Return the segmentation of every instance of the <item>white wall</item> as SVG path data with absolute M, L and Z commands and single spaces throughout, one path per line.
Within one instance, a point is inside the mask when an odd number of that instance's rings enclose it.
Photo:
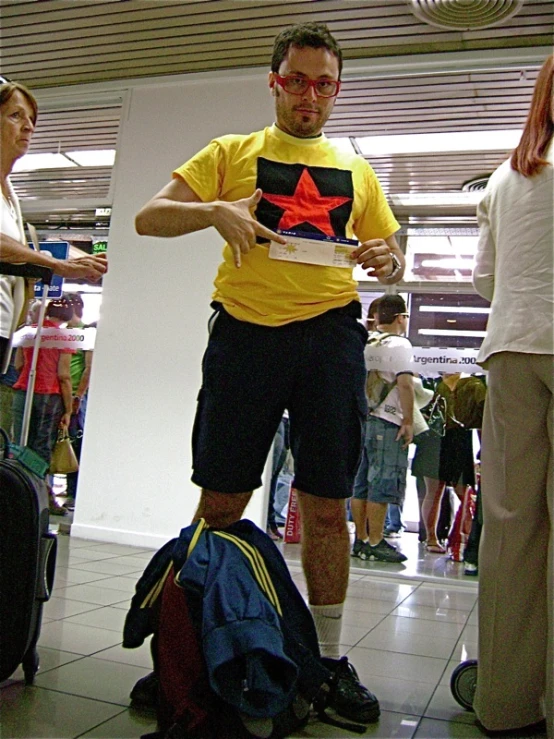
M 139 208 L 169 180 L 173 170 L 216 136 L 226 133 L 248 133 L 273 122 L 273 108 L 267 85 L 267 72 L 246 77 L 193 79 L 171 83 L 154 83 L 133 88 L 118 147 L 115 187 L 109 243 L 109 273 L 104 281 L 103 300 L 94 359 L 73 535 L 97 540 L 157 547 L 189 523 L 199 498 L 199 490 L 190 482 L 191 468 L 190 440 L 197 395 L 201 382 L 200 365 L 206 342 L 212 285 L 221 254 L 221 237 L 212 229 L 176 239 L 164 240 L 136 236 L 133 219 Z M 263 524 L 266 495 L 258 490 L 245 514 L 257 523 Z

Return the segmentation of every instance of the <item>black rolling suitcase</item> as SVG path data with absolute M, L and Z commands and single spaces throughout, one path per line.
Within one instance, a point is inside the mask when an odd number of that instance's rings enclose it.
M 0 464 L 0 682 L 9 678 L 21 663 L 26 683 L 31 684 L 38 669 L 37 643 L 40 633 L 43 603 L 49 599 L 53 584 L 57 549 L 56 535 L 49 532 L 49 495 L 45 475 L 45 464 L 39 456 L 25 447 L 29 426 L 40 332 L 44 317 L 49 284 L 52 276 L 51 270 L 30 265 L 10 265 L 0 263 L 0 273 L 42 278 L 45 286 L 40 313 L 25 407 L 20 444 L 10 446 L 7 435 L 2 431 L 3 455 Z

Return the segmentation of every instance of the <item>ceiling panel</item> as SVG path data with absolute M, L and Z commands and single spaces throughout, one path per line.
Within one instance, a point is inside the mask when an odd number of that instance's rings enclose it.
M 3 0 L 0 6 L 2 73 L 35 89 L 208 71 L 269 66 L 274 35 L 286 25 L 309 20 L 325 21 L 342 46 L 348 72 L 325 132 L 332 137 L 356 137 L 395 134 L 491 130 L 523 127 L 540 61 L 523 65 L 502 62 L 492 66 L 486 62 L 496 50 L 521 50 L 552 46 L 554 35 L 554 2 L 550 0 L 526 0 L 520 12 L 504 24 L 480 30 L 443 30 L 417 20 L 406 0 L 302 0 L 262 2 L 255 0 L 113 0 L 109 2 L 71 0 Z M 390 155 L 369 158 L 387 194 L 458 191 L 466 180 L 491 172 L 505 158 L 506 152 Z M 116 149 L 122 101 L 81 106 L 66 95 L 66 103 L 54 110 L 42 109 L 33 141 L 32 153 L 89 149 Z M 94 220 L 93 210 L 78 216 L 71 211 L 72 201 L 109 203 L 111 168 L 78 168 L 14 174 L 14 186 L 38 217 L 40 201 L 58 202 L 57 213 L 67 212 L 67 219 L 76 221 L 86 213 Z M 439 66 L 434 72 L 422 73 L 419 59 L 448 59 L 448 52 L 464 52 L 483 51 L 483 71 L 453 72 Z M 437 214 L 447 217 L 449 213 L 440 208 Z M 385 61 L 391 69 L 380 73 Z
M 286 25 L 308 20 L 326 21 L 341 44 L 346 59 L 362 59 L 395 55 L 546 45 L 552 44 L 553 7 L 551 0 L 528 0 L 516 16 L 500 26 L 477 30 L 443 30 L 419 21 L 412 13 L 405 0 L 298 0 L 290 2 L 273 2 L 206 0 L 199 2 L 151 0 L 114 0 L 110 2 L 67 2 L 63 0 L 3 0 L 1 10 L 3 71 L 34 88 L 140 77 L 268 65 L 274 35 Z

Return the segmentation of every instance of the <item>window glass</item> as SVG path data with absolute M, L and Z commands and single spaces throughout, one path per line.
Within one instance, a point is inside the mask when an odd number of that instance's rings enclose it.
M 452 347 L 478 349 L 485 335 L 488 317 L 490 310 L 490 303 L 476 294 L 418 293 L 411 293 L 409 306 L 410 314 L 408 337 L 414 346 Z
M 428 281 L 471 282 L 472 271 L 477 245 L 477 236 L 471 235 L 409 235 L 407 239 L 405 281 Z

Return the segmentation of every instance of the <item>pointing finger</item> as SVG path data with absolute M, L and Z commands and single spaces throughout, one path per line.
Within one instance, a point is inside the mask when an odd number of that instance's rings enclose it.
M 270 241 L 275 241 L 282 244 L 286 244 L 287 242 L 286 238 L 281 235 L 274 232 L 257 222 L 255 228 L 256 233 L 257 235 Z

